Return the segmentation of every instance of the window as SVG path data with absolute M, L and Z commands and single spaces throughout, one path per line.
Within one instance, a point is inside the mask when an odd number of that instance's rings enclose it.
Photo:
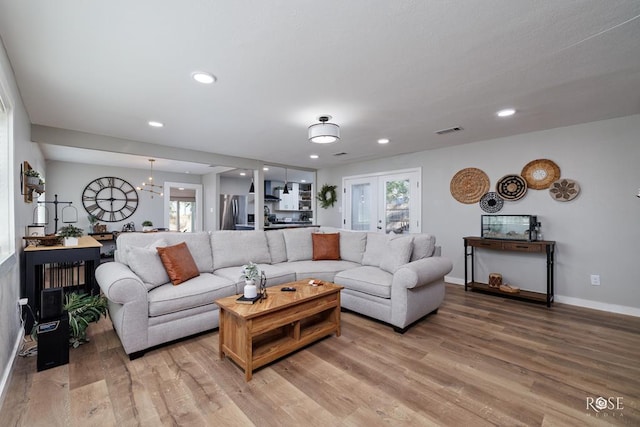
M 13 169 L 13 147 L 11 133 L 11 112 L 9 107 L 8 98 L 3 90 L 3 86 L 0 83 L 0 229 L 4 231 L 0 235 L 0 267 L 10 258 L 12 258 L 15 252 L 15 229 L 13 219 L 14 193 Z

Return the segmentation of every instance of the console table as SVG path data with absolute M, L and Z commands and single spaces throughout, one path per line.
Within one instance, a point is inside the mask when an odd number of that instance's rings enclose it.
M 90 236 L 81 236 L 77 246 L 27 246 L 24 250 L 24 296 L 28 297 L 28 302 L 34 310 L 36 316 L 39 316 L 40 306 L 40 293 L 42 289 L 50 287 L 77 288 L 84 287 L 84 291 L 88 293 L 95 293 L 99 292 L 94 275 L 95 270 L 100 263 L 100 249 L 103 245 Z M 33 323 L 28 315 L 25 327 L 26 333 L 30 333 Z
M 505 297 L 544 303 L 549 307 L 554 299 L 554 263 L 555 241 L 514 241 L 482 238 L 480 237 L 464 237 L 465 263 L 465 292 L 469 289 Z M 521 290 L 517 293 L 509 293 L 502 291 L 498 288 L 491 288 L 488 284 L 475 281 L 474 272 L 474 254 L 476 248 L 501 251 L 521 252 L 535 254 L 546 254 L 546 293 Z M 468 282 L 468 271 L 469 263 L 471 270 L 471 280 Z

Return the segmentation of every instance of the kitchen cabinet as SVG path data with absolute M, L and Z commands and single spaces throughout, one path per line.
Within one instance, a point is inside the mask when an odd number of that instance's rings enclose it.
M 278 204 L 278 210 L 283 211 L 295 211 L 299 210 L 299 183 L 289 183 L 289 194 L 284 194 L 282 190 L 278 190 L 278 196 L 280 200 Z

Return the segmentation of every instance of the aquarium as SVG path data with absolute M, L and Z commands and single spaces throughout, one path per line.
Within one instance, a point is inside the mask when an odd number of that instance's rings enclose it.
M 537 229 L 539 225 L 537 220 L 537 216 L 533 215 L 481 215 L 481 237 L 484 238 L 528 241 L 537 241 Z

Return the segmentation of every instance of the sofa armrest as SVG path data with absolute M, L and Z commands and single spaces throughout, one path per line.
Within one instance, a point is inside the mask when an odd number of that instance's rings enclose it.
M 437 280 L 441 280 L 452 270 L 453 266 L 451 259 L 443 257 L 428 257 L 408 263 L 402 266 L 394 273 L 393 282 L 393 286 L 401 286 L 410 289 L 423 286 Z
M 108 300 L 118 304 L 124 304 L 141 299 L 147 302 L 147 291 L 146 287 L 140 278 L 124 264 L 117 262 L 107 262 L 109 263 L 100 264 L 96 270 L 95 275 L 97 281 L 102 291 Z

